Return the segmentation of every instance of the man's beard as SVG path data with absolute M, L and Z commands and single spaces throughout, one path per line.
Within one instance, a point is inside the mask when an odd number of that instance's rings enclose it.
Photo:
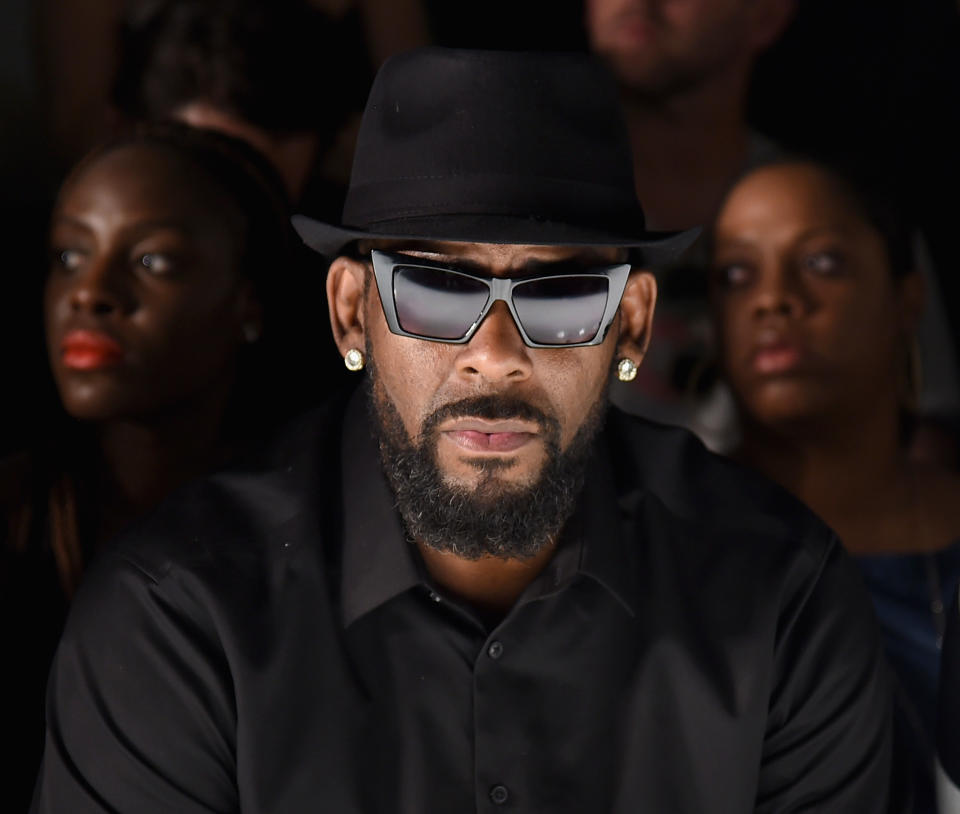
M 567 450 L 560 451 L 558 421 L 524 401 L 501 396 L 477 396 L 444 405 L 426 417 L 417 440 L 411 442 L 396 407 L 376 381 L 375 372 L 368 363 L 368 403 L 378 438 L 382 465 L 410 539 L 436 550 L 471 560 L 487 557 L 530 559 L 555 540 L 572 513 L 583 486 L 585 472 L 594 441 L 604 422 L 607 398 L 605 390 L 589 412 Z M 545 446 L 546 461 L 538 478 L 531 484 L 505 484 L 498 474 L 512 464 L 502 458 L 477 458 L 471 462 L 480 475 L 474 488 L 448 482 L 441 472 L 436 455 L 438 436 L 436 429 L 441 422 L 459 415 L 497 420 L 517 418 L 538 423 Z
M 716 39 L 724 37 L 722 27 L 719 33 L 695 43 L 688 43 L 680 53 L 661 52 L 658 58 L 649 53 L 644 55 L 649 62 L 638 64 L 629 53 L 610 48 L 600 55 L 619 85 L 622 95 L 628 103 L 655 109 L 667 108 L 680 97 L 701 92 L 714 81 L 716 76 L 729 70 L 736 53 L 726 48 L 718 48 Z M 736 25 L 736 21 L 724 21 L 724 26 Z
M 700 66 L 671 62 L 644 71 L 638 76 L 627 60 L 611 56 L 606 61 L 617 81 L 623 96 L 629 103 L 656 109 L 665 108 L 678 97 L 697 90 L 705 84 L 704 70 Z

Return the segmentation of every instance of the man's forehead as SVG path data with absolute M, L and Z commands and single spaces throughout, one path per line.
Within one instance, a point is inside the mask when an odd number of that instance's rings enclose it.
M 414 240 L 406 241 L 392 241 L 370 241 L 360 248 L 365 250 L 374 249 L 406 253 L 441 262 L 448 261 L 480 266 L 492 272 L 506 272 L 523 269 L 533 264 L 551 263 L 569 261 L 604 264 L 625 261 L 627 253 L 625 249 L 610 247 L 478 243 L 468 242 Z

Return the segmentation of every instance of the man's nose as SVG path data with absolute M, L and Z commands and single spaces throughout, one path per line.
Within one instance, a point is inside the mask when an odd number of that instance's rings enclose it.
M 532 374 L 531 349 L 524 343 L 506 303 L 498 301 L 493 306 L 467 344 L 462 347 L 457 359 L 457 371 L 460 376 L 472 382 L 484 381 L 501 384 L 519 383 L 528 379 Z

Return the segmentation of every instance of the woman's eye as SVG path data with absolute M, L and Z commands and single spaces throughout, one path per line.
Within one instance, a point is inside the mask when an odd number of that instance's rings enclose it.
M 157 253 L 149 253 L 142 255 L 139 259 L 139 263 L 153 274 L 162 274 L 167 273 L 173 270 L 173 259 L 166 255 Z
M 733 288 L 741 286 L 749 282 L 750 276 L 750 270 L 746 265 L 737 263 L 730 263 L 718 266 L 716 274 L 720 286 L 726 288 Z
M 83 256 L 82 252 L 72 249 L 61 249 L 55 252 L 55 261 L 63 268 L 70 271 L 76 270 L 82 264 Z
M 826 275 L 831 275 L 839 273 L 842 269 L 842 259 L 836 252 L 817 252 L 803 257 L 803 267 L 817 274 Z

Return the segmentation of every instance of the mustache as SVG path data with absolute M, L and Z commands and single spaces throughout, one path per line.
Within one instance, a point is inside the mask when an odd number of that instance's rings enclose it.
M 449 419 L 463 417 L 473 417 L 494 420 L 516 419 L 536 423 L 546 435 L 556 437 L 559 433 L 559 421 L 530 403 L 517 398 L 494 395 L 485 395 L 466 398 L 443 405 L 429 415 L 422 425 L 421 437 L 427 438 L 440 423 Z

